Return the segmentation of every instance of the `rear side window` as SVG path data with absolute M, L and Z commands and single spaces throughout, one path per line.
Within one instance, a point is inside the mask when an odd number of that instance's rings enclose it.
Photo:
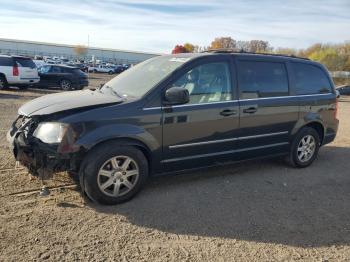
M 19 66 L 29 68 L 36 68 L 36 65 L 35 64 L 31 59 L 15 58 L 15 60 Z
M 326 74 L 323 70 L 316 66 L 308 64 L 300 63 L 294 63 L 293 61 L 292 66 L 294 71 L 295 79 L 296 90 L 296 94 L 300 95 L 317 94 L 328 93 L 332 92 L 332 87 L 330 82 Z
M 11 57 L 0 57 L 0 66 L 11 66 L 12 68 L 13 64 L 13 61 Z
M 84 74 L 84 72 L 77 68 L 75 68 L 71 70 L 72 73 L 79 74 Z
M 53 73 L 61 73 L 61 68 L 60 67 L 52 66 L 50 72 Z
M 61 72 L 64 73 L 72 73 L 72 69 L 68 68 L 62 68 L 64 67 L 60 68 Z
M 274 62 L 252 61 L 239 61 L 238 68 L 239 75 L 238 78 L 239 79 L 240 97 L 242 99 L 251 99 L 264 97 L 289 96 L 288 80 L 286 68 L 284 63 Z

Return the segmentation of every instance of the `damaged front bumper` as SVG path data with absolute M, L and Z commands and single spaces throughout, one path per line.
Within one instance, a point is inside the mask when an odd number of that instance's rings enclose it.
M 33 124 L 30 119 L 25 121 L 23 117 L 18 117 L 7 134 L 7 138 L 10 148 L 14 155 L 15 159 L 28 169 L 31 174 L 46 179 L 51 178 L 54 173 L 64 171 L 74 171 L 78 170 L 79 152 L 73 152 L 63 153 L 59 152 L 59 144 L 48 144 L 44 143 L 32 135 L 33 133 Z M 22 122 L 18 126 L 18 122 Z

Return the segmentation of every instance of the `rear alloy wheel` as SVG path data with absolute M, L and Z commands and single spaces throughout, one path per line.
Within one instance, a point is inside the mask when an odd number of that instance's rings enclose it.
M 81 180 L 80 184 L 82 185 L 88 197 L 94 201 L 103 204 L 116 204 L 124 202 L 132 198 L 137 193 L 138 193 L 146 181 L 148 176 L 148 162 L 144 154 L 135 147 L 129 146 L 122 146 L 114 141 L 109 144 L 104 144 L 91 151 L 85 158 L 81 166 L 79 176 Z
M 290 162 L 293 166 L 303 168 L 301 167 L 306 167 L 310 165 L 316 158 L 320 147 L 320 140 L 318 132 L 314 129 L 310 127 L 303 127 L 298 133 L 295 137 L 292 145 L 290 158 Z
M 7 88 L 7 83 L 6 79 L 2 76 L 0 76 L 0 90 L 3 90 Z
M 67 91 L 71 90 L 72 85 L 70 81 L 65 79 L 63 79 L 62 81 L 61 79 L 60 85 L 61 89 L 65 91 Z
M 109 71 L 108 74 L 111 75 L 113 74 L 113 71 Z

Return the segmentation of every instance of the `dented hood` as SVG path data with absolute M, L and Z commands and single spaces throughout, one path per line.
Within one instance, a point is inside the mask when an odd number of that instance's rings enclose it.
M 67 110 L 77 109 L 80 108 L 98 106 L 108 104 L 121 103 L 123 100 L 116 96 L 112 95 L 104 94 L 97 91 L 87 90 L 81 91 L 75 91 L 52 94 L 46 95 L 35 99 L 25 104 L 19 108 L 18 113 L 21 115 L 29 116 L 36 115 L 46 115 Z

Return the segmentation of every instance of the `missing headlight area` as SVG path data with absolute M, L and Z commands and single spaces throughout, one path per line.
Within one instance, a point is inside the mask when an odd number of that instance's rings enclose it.
M 41 119 L 35 117 L 31 118 L 20 115 L 13 124 L 8 136 L 15 157 L 23 166 L 27 167 L 30 174 L 38 177 L 44 180 L 52 178 L 55 173 L 63 171 L 77 170 L 77 167 L 80 160 L 80 155 L 77 148 L 73 154 L 74 149 L 70 145 L 76 136 L 67 124 L 55 122 L 40 122 Z

